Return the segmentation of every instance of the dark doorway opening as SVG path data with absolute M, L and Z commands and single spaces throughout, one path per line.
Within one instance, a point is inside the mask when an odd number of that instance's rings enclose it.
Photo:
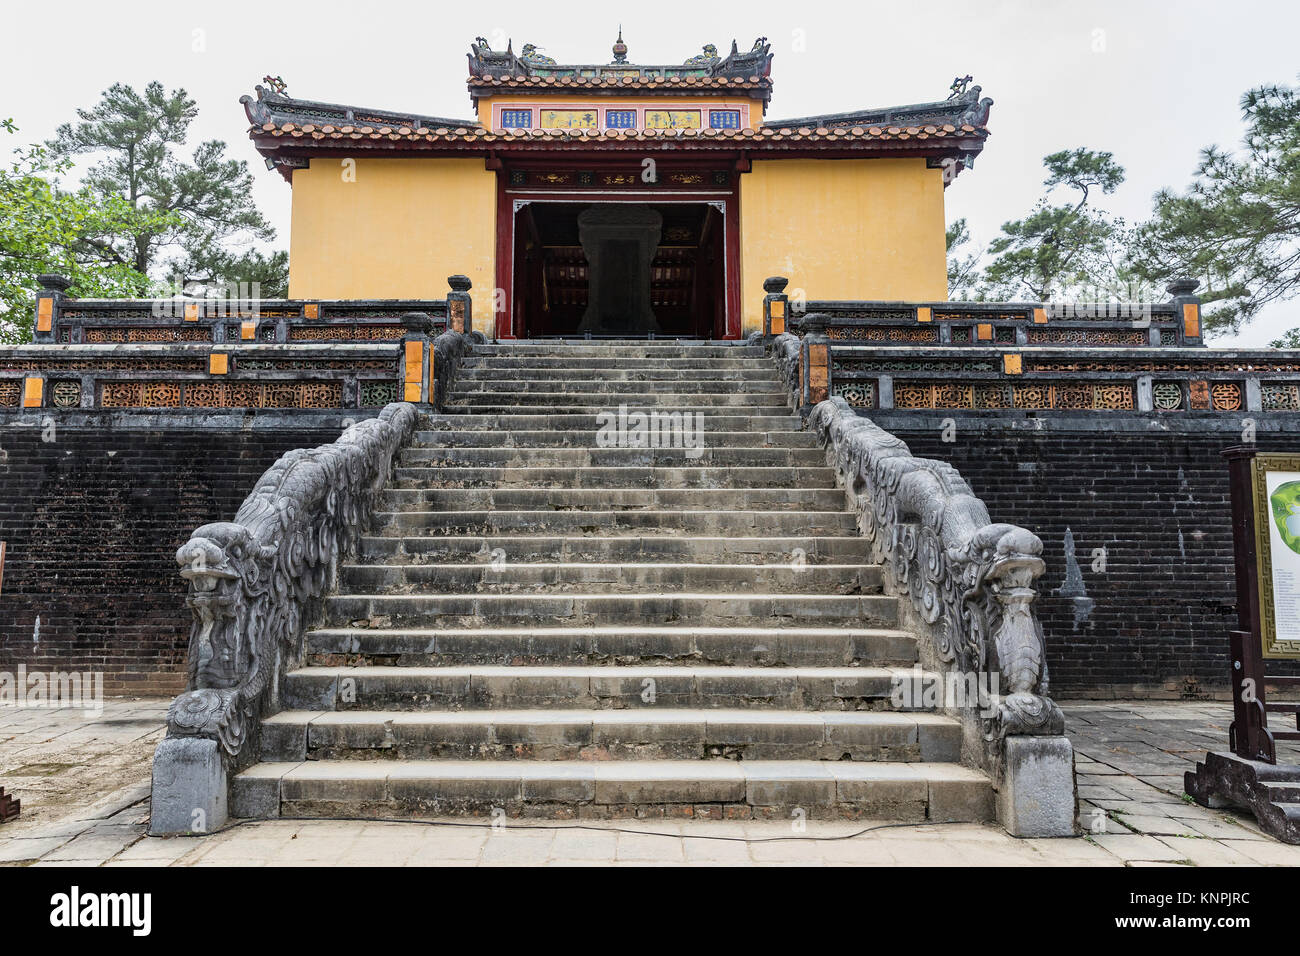
M 601 277 L 593 275 L 579 235 L 578 217 L 594 203 L 534 201 L 520 207 L 515 215 L 513 297 L 514 327 L 528 337 L 578 336 L 592 287 L 598 287 Z M 726 334 L 726 259 L 723 215 L 714 204 L 703 202 L 648 203 L 643 204 L 662 216 L 661 232 L 648 275 L 650 305 L 658 325 L 657 335 L 700 338 L 723 338 Z

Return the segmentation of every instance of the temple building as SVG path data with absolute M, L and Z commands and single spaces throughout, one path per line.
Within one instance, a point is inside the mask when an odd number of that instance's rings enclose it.
M 289 295 L 309 299 L 429 299 L 441 293 L 450 272 L 469 276 L 482 329 L 498 339 L 648 333 L 734 340 L 762 327 L 763 280 L 777 274 L 825 299 L 942 300 L 946 298 L 944 189 L 982 150 L 992 100 L 958 82 L 946 101 L 779 120 L 767 119 L 773 58 L 765 38 L 721 57 L 713 44 L 681 64 L 634 65 L 620 34 L 610 63 L 561 65 L 526 44 L 520 53 L 492 50 L 483 38 L 471 45 L 468 83 L 472 120 L 408 114 L 293 98 L 276 81 L 243 98 L 256 148 L 293 187 Z

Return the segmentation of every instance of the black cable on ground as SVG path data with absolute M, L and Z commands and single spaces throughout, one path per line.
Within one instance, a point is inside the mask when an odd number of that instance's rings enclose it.
M 252 824 L 282 822 L 320 822 L 414 824 L 455 828 L 525 831 L 532 830 L 588 830 L 596 832 L 623 833 L 681 839 L 700 839 L 730 842 L 761 843 L 790 841 L 803 842 L 832 842 L 853 839 L 871 832 L 884 829 L 969 824 L 973 821 L 933 821 L 882 823 L 839 836 L 790 836 L 754 838 L 704 834 L 669 833 L 612 826 L 607 827 L 590 824 L 550 824 L 506 825 L 487 823 L 395 818 L 277 817 L 264 819 L 243 819 L 235 820 L 218 829 L 200 833 L 176 834 L 182 837 L 207 837 Z

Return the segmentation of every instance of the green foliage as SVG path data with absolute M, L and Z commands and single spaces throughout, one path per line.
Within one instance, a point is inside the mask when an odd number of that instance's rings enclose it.
M 1133 267 L 1145 278 L 1155 281 L 1184 276 L 1201 278 L 1206 331 L 1232 332 L 1254 319 L 1267 303 L 1288 299 L 1300 292 L 1300 88 L 1269 86 L 1248 91 L 1240 101 L 1246 127 L 1242 150 L 1234 154 L 1212 146 L 1202 151 L 1194 182 L 1184 194 L 1162 189 L 1155 197 L 1154 218 L 1138 231 Z
M 1122 221 L 1113 219 L 1090 205 L 1094 190 L 1109 195 L 1124 181 L 1124 170 L 1109 153 L 1079 148 L 1052 154 L 1044 158 L 1046 192 L 1026 218 L 1002 224 L 1002 235 L 989 244 L 989 252 L 995 257 L 984 272 L 992 298 L 1043 300 L 1052 298 L 1052 291 L 1069 287 L 1110 285 L 1118 278 L 1115 248 L 1125 229 Z M 1075 192 L 1073 203 L 1052 204 L 1053 195 L 1063 187 Z
M 84 297 L 129 297 L 145 294 L 148 278 L 126 262 L 106 260 L 98 250 L 117 236 L 138 230 L 167 228 L 168 216 L 148 210 L 137 210 L 119 196 L 100 196 L 87 186 L 70 192 L 59 187 L 58 178 L 68 170 L 69 162 L 52 157 L 43 147 L 17 150 L 8 164 L 0 167 L 0 342 L 15 344 L 30 343 L 35 299 L 41 273 L 58 273 L 71 278 L 74 292 Z M 3 120 L 0 126 L 11 133 L 18 132 L 12 120 Z
M 132 209 L 166 215 L 107 239 L 97 249 L 106 262 L 126 263 L 142 274 L 177 273 L 211 276 L 233 266 L 265 267 L 268 256 L 230 254 L 228 246 L 274 239 L 274 231 L 251 200 L 252 177 L 244 161 L 225 158 L 225 144 L 217 140 L 200 143 L 188 160 L 180 154 L 198 107 L 182 88 L 166 93 L 160 83 L 150 82 L 141 94 L 125 84 L 113 84 L 94 108 L 78 111 L 79 122 L 61 125 L 48 148 L 59 158 L 88 154 L 104 157 L 87 171 L 84 185 L 99 196 L 122 198 Z M 248 276 L 226 275 L 228 281 L 252 281 Z
M 953 300 L 972 300 L 978 295 L 977 286 L 981 276 L 980 260 L 981 256 L 980 250 L 964 251 L 971 241 L 969 229 L 965 218 L 959 218 L 949 225 L 946 230 L 947 269 L 949 298 Z
M 226 295 L 259 298 L 286 298 L 288 293 L 289 260 L 287 251 L 277 250 L 266 253 L 254 249 L 232 252 L 218 246 L 201 248 L 174 267 L 170 277 L 174 287 L 191 295 Z

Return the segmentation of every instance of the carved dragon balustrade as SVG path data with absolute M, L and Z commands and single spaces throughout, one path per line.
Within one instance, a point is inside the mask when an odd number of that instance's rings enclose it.
M 219 741 L 230 763 L 240 764 L 263 713 L 273 706 L 278 674 L 300 659 L 303 627 L 334 580 L 340 556 L 347 554 L 371 513 L 388 477 L 395 452 L 415 428 L 416 410 L 408 403 L 387 405 L 378 417 L 352 425 L 332 444 L 287 452 L 264 474 L 231 522 L 213 523 L 197 528 L 175 557 L 189 589 L 186 601 L 194 616 L 189 647 L 189 689 L 172 703 L 168 713 L 168 736 L 209 738 Z
M 854 412 L 842 398 L 832 398 L 816 405 L 807 421 L 827 449 L 828 463 L 836 467 L 856 501 L 860 528 L 897 591 L 908 596 L 917 615 L 932 628 L 939 660 L 965 675 L 978 674 L 977 687 L 994 689 L 988 700 L 964 702 L 981 727 L 995 769 L 1003 740 L 1009 735 L 1051 736 L 1063 734 L 1064 716 L 1049 696 L 1043 634 L 1034 610 L 1035 582 L 1044 569 L 1041 540 L 1023 527 L 991 522 L 986 508 L 954 468 L 943 462 L 912 457 L 905 443 Z

